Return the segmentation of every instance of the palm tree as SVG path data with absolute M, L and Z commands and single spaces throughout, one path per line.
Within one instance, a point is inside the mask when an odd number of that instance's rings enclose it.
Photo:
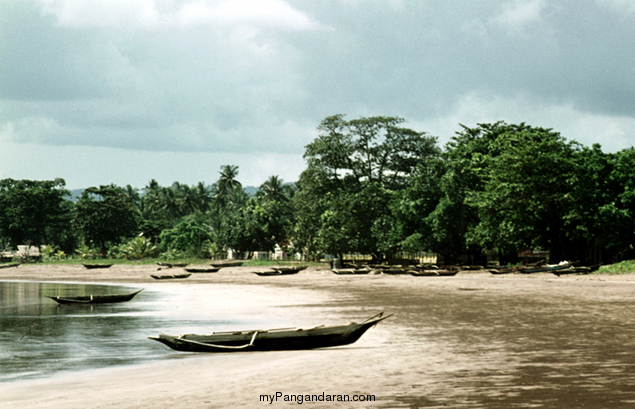
M 194 213 L 199 210 L 199 206 L 197 194 L 196 189 L 190 188 L 187 184 L 179 185 L 179 189 L 177 193 L 178 199 L 179 210 L 181 215 L 188 215 Z
M 242 189 L 242 185 L 236 178 L 238 174 L 238 166 L 230 165 L 225 165 L 221 167 L 220 175 L 221 175 L 215 185 L 214 201 L 217 208 L 222 209 L 226 208 L 229 203 L 232 192 Z
M 285 187 L 283 185 L 283 180 L 279 178 L 280 177 L 276 175 L 271 177 L 261 185 L 257 194 L 260 199 L 264 201 L 272 201 L 279 202 L 283 203 L 288 201 L 289 197 L 287 196 Z
M 160 209 L 161 205 L 160 201 L 162 188 L 155 179 L 151 179 L 147 186 L 143 189 L 145 193 L 143 197 L 143 200 L 145 204 L 144 208 L 150 211 L 157 211 Z
M 167 218 L 170 222 L 174 222 L 180 215 L 180 209 L 178 193 L 174 185 L 171 187 L 166 187 L 162 188 L 160 196 L 161 209 L 165 214 Z
M 209 211 L 211 209 L 212 199 L 210 193 L 210 191 L 207 186 L 205 186 L 204 182 L 199 182 L 195 188 L 196 199 L 198 203 L 198 207 L 200 211 L 204 213 Z

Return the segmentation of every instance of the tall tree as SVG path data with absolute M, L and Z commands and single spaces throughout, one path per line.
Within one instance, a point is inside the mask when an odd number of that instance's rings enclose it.
M 99 247 L 101 254 L 105 257 L 107 249 L 107 243 L 117 243 L 123 238 L 129 238 L 137 234 L 137 221 L 135 217 L 135 209 L 128 199 L 123 189 L 110 186 L 102 186 L 86 188 L 75 205 L 74 214 L 74 225 L 81 235 L 87 245 L 91 243 Z
M 242 189 L 242 184 L 236 179 L 239 173 L 238 166 L 230 165 L 225 165 L 221 167 L 220 176 L 218 180 L 215 184 L 214 201 L 216 207 L 221 210 L 227 208 L 235 191 Z
M 318 210 L 310 203 L 319 203 L 320 218 L 318 230 L 311 235 L 325 251 L 338 253 L 360 251 L 373 254 L 377 259 L 382 257 L 382 251 L 390 250 L 384 244 L 383 231 L 386 221 L 382 216 L 389 213 L 389 202 L 394 193 L 407 187 L 409 177 L 424 159 L 439 154 L 436 138 L 400 126 L 404 119 L 396 117 L 374 117 L 345 120 L 343 115 L 337 115 L 326 118 L 318 128 L 319 136 L 307 146 L 304 157 L 307 162 L 307 169 L 300 175 L 298 200 L 303 206 L 296 207 L 301 211 Z M 311 218 L 305 215 L 299 215 L 303 222 Z
M 563 245 L 566 235 L 564 220 L 572 204 L 572 193 L 575 174 L 574 154 L 579 146 L 574 142 L 567 143 L 558 133 L 548 129 L 531 127 L 525 124 L 511 125 L 500 122 L 495 124 L 482 124 L 474 129 L 466 129 L 453 140 L 451 146 L 457 149 L 450 154 L 459 161 L 455 168 L 455 183 L 464 185 L 462 192 L 463 204 L 478 217 L 477 222 L 468 225 L 465 233 L 466 243 L 476 244 L 484 248 L 496 248 L 508 255 L 517 254 L 519 250 L 541 247 L 550 250 L 551 261 L 560 261 L 563 256 Z
M 5 179 L 0 181 L 0 235 L 9 238 L 11 246 L 30 243 L 35 245 L 48 244 L 56 244 L 49 242 L 52 230 L 59 230 L 68 224 L 69 208 L 66 204 L 66 197 L 71 195 L 65 188 L 65 181 L 59 178 L 52 181 L 38 181 Z

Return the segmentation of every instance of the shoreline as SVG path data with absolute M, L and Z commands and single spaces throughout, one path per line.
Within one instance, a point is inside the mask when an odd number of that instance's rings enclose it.
M 322 292 L 329 301 L 298 305 L 308 314 L 297 319 L 299 323 L 332 324 L 343 318 L 361 320 L 382 310 L 395 315 L 371 329 L 357 342 L 348 346 L 316 350 L 206 354 L 179 353 L 166 348 L 166 357 L 157 362 L 89 370 L 41 379 L 0 382 L 0 408 L 39 408 L 62 404 L 66 408 L 187 408 L 258 407 L 271 404 L 259 400 L 261 394 L 372 394 L 377 400 L 370 402 L 311 402 L 312 407 L 381 408 L 407 407 L 502 408 L 531 404 L 557 408 L 578 407 L 581 399 L 590 407 L 629 407 L 630 391 L 635 388 L 635 314 L 630 307 L 635 288 L 635 274 L 560 276 L 548 273 L 497 275 L 481 272 L 463 272 L 453 277 L 422 277 L 383 275 L 338 276 L 326 269 L 312 267 L 296 275 L 261 277 L 251 273 L 248 267 L 223 268 L 218 273 L 197 273 L 184 280 L 153 280 L 158 266 L 114 266 L 108 269 L 87 270 L 82 266 L 59 266 L 24 265 L 0 271 L 0 280 L 77 282 L 120 285 L 152 283 L 154 288 L 172 288 L 183 283 L 205 286 L 227 284 L 276 287 L 283 292 L 305 289 Z M 278 401 L 270 405 L 290 406 L 299 403 Z M 178 268 L 161 270 L 177 274 Z

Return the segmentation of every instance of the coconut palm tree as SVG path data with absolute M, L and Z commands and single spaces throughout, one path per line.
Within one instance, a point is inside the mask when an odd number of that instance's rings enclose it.
M 284 203 L 289 201 L 289 197 L 287 196 L 285 187 L 283 184 L 283 180 L 276 175 L 272 176 L 270 178 L 261 185 L 257 194 L 257 197 L 264 201 L 272 201 Z
M 221 175 L 215 185 L 214 202 L 217 209 L 225 209 L 230 202 L 230 198 L 233 192 L 242 189 L 242 185 L 236 178 L 238 174 L 238 166 L 230 165 L 225 165 L 221 167 L 220 175 Z

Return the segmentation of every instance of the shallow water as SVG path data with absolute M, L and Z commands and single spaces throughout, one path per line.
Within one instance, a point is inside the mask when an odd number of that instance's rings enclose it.
M 128 293 L 143 287 L 86 284 L 21 282 L 17 281 L 0 281 L 0 382 L 4 381 L 44 377 L 75 370 L 136 363 L 166 358 L 172 351 L 146 337 L 160 334 L 205 333 L 221 330 L 234 330 L 254 328 L 267 328 L 295 325 L 293 307 L 304 303 L 308 299 L 301 292 L 280 297 L 279 290 L 257 287 L 230 285 L 199 286 L 193 285 L 162 285 L 148 286 L 128 302 L 109 304 L 83 304 L 61 305 L 45 296 Z

